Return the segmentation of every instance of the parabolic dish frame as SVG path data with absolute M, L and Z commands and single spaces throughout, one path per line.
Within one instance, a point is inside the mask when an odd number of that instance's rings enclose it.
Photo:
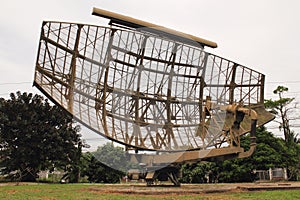
M 163 152 L 171 152 L 201 150 L 238 146 L 240 137 L 251 130 L 251 117 L 245 114 L 237 132 L 230 131 L 237 115 L 224 109 L 225 106 L 234 105 L 252 110 L 257 113 L 257 125 L 261 126 L 275 118 L 264 109 L 264 86 L 265 76 L 261 73 L 232 61 L 204 51 L 205 46 L 216 48 L 216 43 L 189 35 L 171 31 L 163 27 L 153 27 L 143 26 L 129 27 L 115 23 L 129 19 L 113 13 L 105 13 L 100 9 L 94 9 L 94 14 L 105 17 L 110 18 L 112 26 L 108 27 L 74 23 L 47 21 L 43 22 L 42 26 L 35 71 L 34 84 L 51 100 L 69 112 L 72 116 L 92 130 L 109 139 L 125 145 L 127 149 L 144 150 Z

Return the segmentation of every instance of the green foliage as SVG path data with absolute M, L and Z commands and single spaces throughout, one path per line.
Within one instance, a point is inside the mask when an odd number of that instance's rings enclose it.
M 298 135 L 292 129 L 291 131 L 291 126 L 290 122 L 293 120 L 300 119 L 297 117 L 292 118 L 290 115 L 298 107 L 289 105 L 294 101 L 294 98 L 287 98 L 282 95 L 289 89 L 283 86 L 278 86 L 273 92 L 274 94 L 278 94 L 279 99 L 275 100 L 270 99 L 265 101 L 265 105 L 267 109 L 271 112 L 276 115 L 279 120 L 279 129 L 283 131 L 285 144 L 281 147 L 283 154 L 286 158 L 284 162 L 286 168 L 288 168 L 289 175 L 291 179 L 297 179 L 297 175 L 299 172 L 300 151 Z
M 86 163 L 85 158 L 82 154 L 82 148 L 84 145 L 81 141 L 78 143 L 77 154 L 72 158 L 74 159 L 70 160 L 70 164 L 66 166 L 65 170 L 67 173 L 61 178 L 64 180 L 66 180 L 71 183 L 78 183 L 82 175 L 81 176 L 81 172 L 85 170 L 86 166 L 85 165 Z
M 253 172 L 254 171 L 255 167 L 252 162 L 252 161 L 249 160 L 252 158 L 245 158 L 243 159 L 234 159 L 222 161 L 217 162 L 216 165 L 217 169 L 215 169 L 215 173 L 213 174 L 217 177 L 215 177 L 215 182 L 225 182 L 229 183 L 238 182 L 250 182 L 254 181 L 256 176 Z M 246 150 L 248 150 L 250 146 L 250 140 L 249 136 L 247 136 L 241 138 L 241 146 Z
M 235 182 L 253 182 L 257 176 L 253 173 L 255 169 L 262 170 L 266 170 L 270 168 L 289 168 L 290 176 L 295 178 L 298 173 L 299 165 L 299 152 L 300 150 L 299 145 L 295 144 L 293 148 L 287 147 L 283 139 L 274 137 L 272 133 L 267 131 L 264 126 L 257 130 L 256 136 L 257 138 L 257 147 L 253 155 L 248 158 L 227 160 L 214 163 L 201 163 L 190 165 L 182 165 L 182 177 L 181 181 L 185 183 L 203 183 L 207 182 L 209 176 L 209 182 L 226 182 L 230 183 Z M 247 150 L 249 147 L 249 136 L 247 136 L 242 138 L 241 142 L 241 146 Z M 289 167 L 293 165 L 293 168 Z
M 49 102 L 38 95 L 17 92 L 16 95 L 12 93 L 9 100 L 0 99 L 0 155 L 2 159 L 0 163 L 3 174 L 14 174 L 13 171 L 20 181 L 35 181 L 38 172 L 45 169 L 54 170 L 54 168 L 63 169 L 67 170 L 67 168 L 73 166 L 74 162 L 79 158 L 78 144 L 80 143 L 79 126 L 72 127 L 72 117 L 59 107 L 50 105 Z
M 294 101 L 294 98 L 289 98 L 283 97 L 283 93 L 288 91 L 288 88 L 287 88 L 283 86 L 278 86 L 273 92 L 274 94 L 278 94 L 279 99 L 275 100 L 269 99 L 265 100 L 265 106 L 271 113 L 275 114 L 278 119 L 279 117 L 279 130 L 283 130 L 285 142 L 288 144 L 294 141 L 295 136 L 293 132 L 291 131 L 290 126 L 290 120 L 289 112 L 290 112 L 292 108 L 288 106 Z
M 89 183 L 90 182 L 99 183 L 118 183 L 120 180 L 125 174 L 124 172 L 113 169 L 98 161 L 95 157 L 91 157 L 91 159 L 87 170 L 85 174 L 88 178 Z
M 129 162 L 127 154 L 121 147 L 116 147 L 111 143 L 106 143 L 105 145 L 98 147 L 97 151 L 93 152 L 89 154 L 89 163 L 85 174 L 90 182 L 105 183 L 115 183 L 119 181 L 126 173 L 129 169 L 138 167 L 134 164 Z
M 255 180 L 255 175 L 253 172 L 253 166 L 250 162 L 249 164 L 246 159 L 242 160 L 243 159 L 236 159 L 232 160 L 225 160 L 224 162 L 218 163 L 219 168 L 218 177 L 218 182 L 225 182 L 229 183 L 240 182 L 251 182 Z
M 130 169 L 137 166 L 130 162 L 129 161 L 128 153 L 124 151 L 125 150 L 121 147 L 116 147 L 110 142 L 109 142 L 104 145 L 99 147 L 98 147 L 97 151 L 96 151 L 92 153 L 95 158 L 99 161 L 108 166 L 112 168 L 117 169 L 120 171 L 126 172 Z
M 256 150 L 253 155 L 250 159 L 249 161 L 254 163 L 252 164 L 255 165 L 256 169 L 265 170 L 276 167 L 285 167 L 284 162 L 287 149 L 285 147 L 284 141 L 280 138 L 278 138 L 274 137 L 272 133 L 266 130 L 265 127 L 262 127 L 257 130 L 256 136 L 257 138 L 257 145 Z
M 278 86 L 273 92 L 274 94 L 278 94 L 279 98 L 278 100 L 274 100 L 270 99 L 269 100 L 265 100 L 265 107 L 270 110 L 273 114 L 280 114 L 280 110 L 284 107 L 290 104 L 294 99 L 295 98 L 285 98 L 282 96 L 284 92 L 287 92 L 288 90 L 289 89 L 283 86 Z
M 264 127 L 259 128 L 256 133 L 257 141 L 257 145 L 256 150 L 252 156 L 248 158 L 240 159 L 226 160 L 222 162 L 217 162 L 216 165 L 211 165 L 209 167 L 205 164 L 184 165 L 182 169 L 183 173 L 182 181 L 192 183 L 196 182 L 201 183 L 206 181 L 205 177 L 212 176 L 209 181 L 224 182 L 247 182 L 255 180 L 255 174 L 253 174 L 253 170 L 257 169 L 262 170 L 266 170 L 270 168 L 288 168 L 289 178 L 293 180 L 297 180 L 297 176 L 300 172 L 300 150 L 299 141 L 296 134 L 290 129 L 290 119 L 289 112 L 296 108 L 289 105 L 294 101 L 294 98 L 287 98 L 282 95 L 289 90 L 283 86 L 279 86 L 272 92 L 280 97 L 276 100 L 265 100 L 265 107 L 279 118 L 279 126 L 280 130 L 283 130 L 284 136 L 284 140 L 280 138 L 275 138 L 272 133 L 267 131 Z M 243 137 L 241 141 L 241 145 L 246 151 L 249 147 L 249 137 Z
M 219 175 L 219 182 L 246 182 L 253 181 L 255 177 L 253 170 L 257 169 L 262 170 L 266 170 L 270 168 L 286 168 L 289 166 L 295 166 L 299 160 L 295 150 L 300 147 L 294 148 L 289 148 L 285 145 L 285 141 L 283 139 L 274 137 L 271 132 L 267 131 L 265 127 L 262 127 L 257 130 L 256 136 L 257 138 L 257 145 L 256 149 L 254 153 L 251 157 L 242 159 L 238 159 L 228 160 L 223 162 L 220 167 L 221 171 L 221 175 Z M 245 144 L 242 140 L 242 145 L 246 145 Z
M 215 171 L 217 166 L 216 165 L 215 163 L 203 162 L 199 162 L 201 163 L 188 164 L 184 164 L 181 169 L 182 173 L 182 177 L 180 180 L 180 182 L 185 183 L 202 183 L 213 182 L 212 178 L 214 178 L 214 171 Z

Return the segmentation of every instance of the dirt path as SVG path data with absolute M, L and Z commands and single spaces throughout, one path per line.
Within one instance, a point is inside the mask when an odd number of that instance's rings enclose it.
M 237 183 L 231 184 L 184 184 L 180 187 L 160 186 L 148 187 L 143 184 L 123 184 L 105 185 L 102 187 L 92 186 L 87 190 L 99 193 L 114 193 L 123 194 L 152 195 L 157 195 L 176 194 L 181 195 L 186 194 L 184 195 L 199 194 L 221 193 L 234 192 L 248 191 L 269 190 L 275 190 L 296 189 L 300 190 L 300 182 L 281 182 L 279 183 L 245 183 L 235 184 Z

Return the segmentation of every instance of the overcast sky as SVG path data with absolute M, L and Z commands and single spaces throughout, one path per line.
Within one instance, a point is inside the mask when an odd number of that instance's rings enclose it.
M 8 94 L 19 90 L 42 94 L 32 86 L 40 29 L 43 20 L 75 22 L 102 25 L 106 25 L 107 21 L 91 15 L 92 7 L 97 7 L 171 28 L 213 41 L 218 44 L 218 49 L 205 49 L 208 51 L 254 69 L 266 75 L 266 98 L 271 98 L 273 89 L 278 85 L 283 85 L 289 88 L 289 95 L 300 99 L 299 57 L 300 35 L 300 0 L 294 0 L 185 0 L 154 0 L 148 1 L 134 0 L 33 0 L 19 1 L 15 0 L 3 1 L 0 8 L 0 97 L 8 98 Z

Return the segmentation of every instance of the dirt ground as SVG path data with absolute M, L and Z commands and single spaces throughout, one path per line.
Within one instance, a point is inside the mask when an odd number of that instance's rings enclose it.
M 179 187 L 165 186 L 167 185 L 152 186 L 148 187 L 143 184 L 115 184 L 110 186 L 105 184 L 105 187 L 90 187 L 89 190 L 94 192 L 105 193 L 125 194 L 148 195 L 148 194 L 155 195 L 177 194 L 180 195 L 205 194 L 214 193 L 218 193 L 237 192 L 242 191 L 277 190 L 287 190 L 296 189 L 300 190 L 300 182 L 278 182 L 274 183 L 243 183 L 235 184 L 237 183 L 231 184 L 183 184 Z
M 234 192 L 253 191 L 257 191 L 264 190 L 262 191 L 273 190 L 300 190 L 300 182 L 270 182 L 266 183 L 236 183 L 228 184 L 230 183 L 207 184 L 183 184 L 179 187 L 175 187 L 170 185 L 164 185 L 148 186 L 144 183 L 136 183 L 114 184 L 86 184 L 90 186 L 86 189 L 91 192 L 98 193 L 124 194 L 145 195 L 186 195 L 207 194 L 230 193 Z M 0 187 L 7 185 L 37 185 L 40 183 L 0 183 Z

